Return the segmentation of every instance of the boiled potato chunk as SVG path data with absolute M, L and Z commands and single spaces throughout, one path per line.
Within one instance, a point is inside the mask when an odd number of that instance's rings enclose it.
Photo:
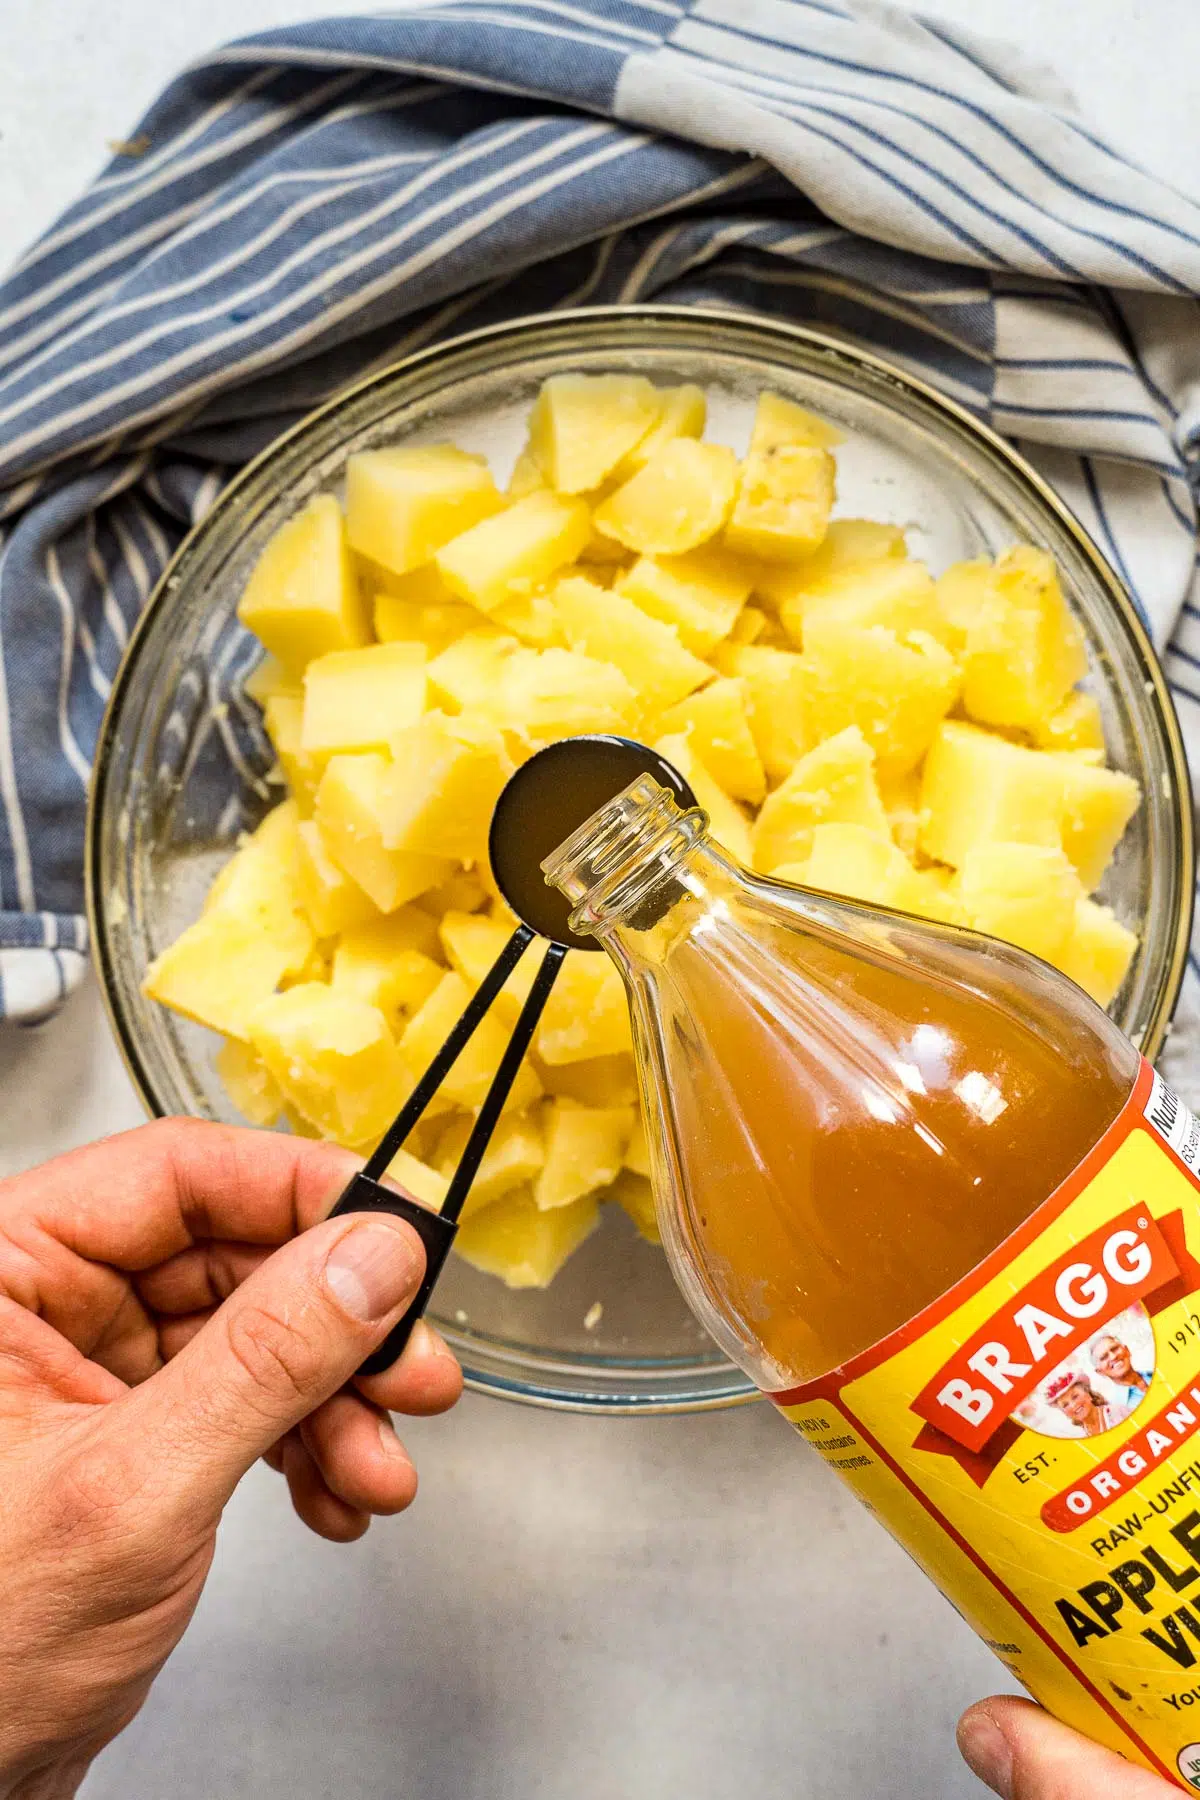
M 815 741 L 809 721 L 809 700 L 812 684 L 810 670 L 800 654 L 764 645 L 720 645 L 713 656 L 717 666 L 728 677 L 744 680 L 751 733 L 769 780 L 782 782 Z
M 984 608 L 968 632 L 963 667 L 963 708 L 970 717 L 986 725 L 1031 729 L 1056 712 L 1088 668 L 1083 634 L 1067 607 L 1051 555 L 1029 546 L 1018 546 L 997 559 L 993 573 L 994 605 Z
M 698 804 L 707 813 L 713 838 L 738 863 L 747 864 L 751 861 L 751 839 L 749 822 L 737 804 L 720 785 L 703 762 L 686 733 L 659 738 L 653 746 L 678 772 L 691 787 Z
M 1074 755 L 1034 751 L 958 721 L 946 721 L 939 729 L 923 769 L 921 848 L 934 859 L 960 868 L 968 851 L 980 844 L 1016 842 L 1064 849 L 1086 889 L 1091 892 L 1099 883 L 1118 840 L 1139 802 L 1138 785 L 1125 774 L 1081 763 Z
M 545 1145 L 539 1109 L 535 1107 L 528 1112 L 508 1113 L 501 1118 L 489 1142 L 473 1181 L 461 1217 L 468 1218 L 518 1188 L 527 1187 L 539 1174 L 545 1159 Z M 437 1142 L 435 1166 L 444 1178 L 452 1177 L 466 1147 L 474 1122 L 469 1116 L 454 1119 Z
M 399 580 L 399 585 L 421 583 L 425 590 L 423 594 L 398 595 L 393 592 L 377 592 L 374 601 L 374 630 L 379 643 L 405 642 L 422 644 L 431 659 L 464 634 L 477 628 L 481 621 L 477 610 L 452 597 L 431 565 Z
M 902 635 L 915 630 L 937 635 L 941 624 L 935 597 L 935 585 L 923 563 L 887 558 L 870 563 L 843 566 L 782 602 L 778 615 L 785 631 L 797 646 L 804 646 L 806 630 L 815 626 L 818 631 L 827 623 L 859 628 L 884 627 Z
M 440 1210 L 445 1199 L 449 1184 L 445 1176 L 402 1147 L 394 1155 L 385 1173 L 394 1182 L 409 1196 L 435 1212 Z
M 436 556 L 437 568 L 452 592 L 488 614 L 503 603 L 528 596 L 548 581 L 560 569 L 575 560 L 587 542 L 591 527 L 588 507 L 582 500 L 564 497 L 548 491 L 535 491 L 448 543 Z
M 620 1170 L 634 1121 L 633 1108 L 596 1108 L 562 1098 L 546 1101 L 543 1119 L 544 1139 L 544 1162 L 533 1185 L 535 1203 L 544 1211 L 568 1205 L 613 1181 Z
M 285 694 L 299 699 L 303 696 L 299 675 L 285 668 L 276 657 L 266 654 L 242 684 L 244 693 L 263 707 L 274 695 Z
M 662 405 L 657 389 L 644 377 L 621 375 L 565 375 L 550 377 L 543 385 L 530 417 L 529 449 L 549 484 L 561 493 L 579 495 L 600 485 L 616 465 L 643 439 L 660 418 Z
M 560 580 L 554 591 L 554 601 L 570 648 L 618 668 L 650 710 L 670 706 L 712 678 L 711 667 L 683 647 L 675 628 L 649 616 L 621 592 L 607 592 L 581 576 Z
M 519 646 L 516 637 L 487 626 L 468 632 L 451 643 L 428 664 L 428 682 L 434 699 L 451 710 L 463 712 L 486 705 L 495 692 L 503 664 Z
M 628 479 L 674 438 L 701 438 L 705 427 L 707 414 L 707 401 L 703 390 L 693 383 L 658 390 L 660 409 L 658 422 L 621 460 L 613 469 L 609 480 L 613 487 Z
M 346 468 L 346 524 L 349 543 L 355 551 L 401 576 L 429 562 L 440 548 L 501 508 L 502 500 L 485 460 L 446 444 L 422 448 L 400 447 L 351 455 Z
M 958 664 L 939 642 L 925 632 L 913 631 L 902 636 L 879 626 L 861 629 L 825 619 L 807 620 L 804 659 L 811 677 L 807 720 L 815 738 L 826 738 L 854 723 L 875 749 L 879 770 L 899 775 L 915 767 L 925 754 L 938 727 L 958 697 L 961 680 Z
M 844 435 L 838 429 L 800 405 L 770 390 L 763 390 L 758 397 L 750 442 L 750 451 L 767 453 L 782 445 L 804 445 L 829 450 L 844 442 Z
M 679 437 L 667 442 L 626 482 L 600 503 L 593 516 L 596 531 L 645 556 L 677 556 L 711 540 L 722 528 L 733 504 L 737 473 L 735 454 L 728 447 Z
M 333 495 L 320 495 L 271 537 L 247 584 L 237 612 L 242 623 L 289 672 L 298 672 L 315 656 L 368 644 L 371 635 L 367 607 L 349 551 L 341 509 Z
M 521 650 L 499 665 L 491 693 L 481 706 L 502 729 L 519 737 L 533 747 L 562 737 L 591 732 L 629 733 L 636 725 L 642 709 L 638 696 L 621 670 L 598 658 L 569 650 L 551 649 L 543 651 Z
M 890 839 L 856 823 L 832 822 L 813 827 L 809 855 L 802 862 L 785 864 L 773 872 L 778 878 L 872 904 L 915 912 L 922 890 L 910 862 Z
M 1076 902 L 1073 926 L 1056 960 L 1060 968 L 1102 1006 L 1108 1006 L 1120 989 L 1138 944 L 1138 936 L 1118 921 L 1112 910 L 1082 896 Z
M 335 948 L 330 983 L 339 992 L 353 996 L 377 1007 L 392 1024 L 402 1015 L 415 1013 L 438 985 L 445 970 L 430 952 L 437 948 L 436 925 L 421 909 L 411 906 L 373 922 L 344 930 Z
M 1075 870 L 1062 849 L 1018 843 L 995 843 L 977 846 L 966 854 L 958 875 L 956 894 L 964 923 L 1051 962 L 1057 962 L 1074 925 L 1077 901 L 1084 897 Z
M 539 1059 L 551 1065 L 626 1054 L 633 1050 L 627 1000 L 621 976 L 603 953 L 572 951 L 566 958 L 544 1011 L 535 1042 Z
M 304 751 L 302 739 L 304 703 L 302 693 L 279 692 L 268 698 L 264 711 L 264 725 L 291 795 L 304 816 L 311 816 L 323 768 L 323 759 Z
M 1077 691 L 1071 694 L 1055 712 L 1031 725 L 1030 734 L 1035 746 L 1042 749 L 1066 751 L 1075 750 L 1104 750 L 1103 724 L 1098 703 L 1092 694 Z
M 513 1289 L 548 1286 L 569 1257 L 597 1227 L 600 1207 L 594 1198 L 581 1199 L 571 1205 L 548 1210 L 539 1209 L 528 1189 L 518 1189 L 463 1221 L 454 1244 L 459 1255 L 479 1270 L 497 1276 Z
M 721 678 L 667 710 L 657 722 L 666 735 L 686 734 L 704 766 L 727 793 L 753 805 L 761 804 L 766 792 L 766 775 L 749 725 L 746 682 L 740 678 Z
M 648 1178 L 652 1173 L 647 1134 L 643 1117 L 639 1111 L 625 1152 L 624 1166 L 631 1171 Z
M 922 824 L 921 801 L 921 782 L 919 770 L 911 770 L 902 775 L 880 774 L 878 780 L 880 794 L 889 822 L 892 837 L 910 862 L 918 853 L 920 833 Z
M 633 601 L 643 612 L 675 628 L 685 648 L 700 657 L 707 656 L 716 644 L 731 633 L 750 591 L 751 580 L 743 564 L 710 547 L 675 557 L 641 558 L 616 580 L 616 591 Z
M 330 857 L 315 821 L 303 819 L 298 826 L 299 850 L 296 874 L 296 895 L 318 939 L 328 939 L 378 918 L 378 910 L 368 896 Z
M 820 584 L 849 567 L 890 559 L 903 560 L 908 556 L 903 527 L 855 518 L 832 519 L 818 548 L 796 564 L 758 564 L 754 573 L 754 593 L 777 608 L 798 593 Z
M 246 1043 L 230 1037 L 222 1046 L 215 1059 L 215 1069 L 229 1097 L 247 1122 L 265 1129 L 275 1124 L 283 1108 L 283 1095 L 258 1053 Z
M 426 653 L 422 644 L 399 642 L 327 654 L 310 662 L 305 671 L 301 748 L 306 756 L 315 757 L 358 751 L 385 751 L 397 727 L 415 723 L 424 711 L 426 682 Z
M 983 558 L 956 563 L 945 570 L 935 583 L 936 599 L 942 622 L 941 636 L 951 650 L 958 654 L 965 651 L 969 636 L 996 607 L 997 602 L 991 560 Z
M 506 490 L 507 497 L 511 500 L 521 499 L 532 493 L 546 489 L 549 483 L 533 450 L 528 442 L 516 458 Z
M 754 866 L 767 874 L 781 866 L 805 861 L 811 853 L 814 827 L 833 822 L 856 824 L 886 841 L 889 837 L 889 822 L 877 787 L 874 752 L 857 726 L 851 726 L 820 744 L 797 762 L 789 777 L 766 799 L 752 831 Z
M 365 1143 L 385 1131 L 410 1091 L 412 1083 L 384 1017 L 376 1007 L 323 983 L 308 983 L 270 997 L 255 1007 L 250 1022 L 250 1040 L 287 1101 L 324 1135 L 351 1146 Z
M 771 562 L 792 563 L 816 551 L 826 532 L 835 495 L 835 463 L 828 451 L 814 446 L 782 444 L 766 450 L 751 450 L 742 465 L 736 498 L 725 532 L 725 543 L 733 550 Z
M 505 601 L 498 606 L 491 616 L 494 622 L 529 647 L 540 649 L 565 647 L 566 642 L 551 596 L 543 591 L 519 598 Z
M 486 858 L 488 832 L 495 803 L 514 768 L 499 732 L 485 721 L 470 721 L 465 717 L 431 713 L 394 735 L 386 798 L 381 816 L 382 840 L 386 850 L 475 861 Z
M 313 929 L 301 908 L 294 886 L 299 818 L 294 801 L 285 802 L 270 815 L 251 840 L 226 865 L 202 915 L 152 962 L 142 982 L 144 993 L 198 1023 L 240 1040 L 247 1039 L 250 1016 L 260 1002 L 275 992 L 281 980 L 302 970 L 315 945 Z
M 449 857 L 387 847 L 383 833 L 393 825 L 395 765 L 387 758 L 369 753 L 332 757 L 317 792 L 315 816 L 327 854 L 360 886 L 381 912 L 387 913 L 450 877 L 456 867 Z
M 607 1107 L 633 1106 L 638 1098 L 637 1076 L 631 1052 L 580 1059 L 563 1063 L 547 1063 L 534 1055 L 536 1071 L 546 1094 L 570 1098 L 581 1103 Z
M 484 914 L 450 911 L 442 916 L 439 928 L 440 940 L 448 961 L 475 989 L 479 986 L 507 945 L 512 934 L 510 925 Z M 502 988 L 495 1004 L 508 1001 L 509 1017 L 514 1018 L 527 997 L 537 972 L 544 946 L 535 942 L 529 945 Z
M 661 1245 L 662 1240 L 658 1226 L 656 1205 L 652 1185 L 647 1177 L 627 1166 L 620 1172 L 602 1198 L 614 1202 L 624 1210 L 645 1240 L 654 1245 Z
M 413 1077 L 419 1077 L 437 1054 L 471 998 L 472 988 L 456 971 L 444 972 L 437 987 L 406 1025 L 400 1039 L 400 1052 Z M 456 1105 L 473 1111 L 483 1102 L 509 1038 L 508 1026 L 492 1012 L 485 1016 L 441 1085 L 440 1094 Z M 527 1064 L 520 1069 L 506 1102 L 506 1109 L 522 1110 L 540 1096 L 541 1088 L 533 1069 Z

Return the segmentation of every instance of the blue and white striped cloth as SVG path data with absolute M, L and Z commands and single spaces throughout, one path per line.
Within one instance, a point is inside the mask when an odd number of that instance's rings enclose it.
M 1142 171 L 1085 125 L 1052 79 L 1006 47 L 872 0 L 449 0 L 269 32 L 222 49 L 175 80 L 99 179 L 0 285 L 0 1017 L 41 1017 L 82 977 L 86 937 L 80 915 L 85 793 L 103 707 L 133 620 L 182 534 L 209 506 L 229 473 L 294 419 L 352 379 L 438 337 L 518 313 L 585 303 L 655 299 L 743 307 L 817 325 L 876 349 L 934 383 L 1015 440 L 1058 487 L 1137 597 L 1165 654 L 1185 726 L 1200 752 L 1200 610 L 1193 602 L 1200 419 L 1200 204 Z

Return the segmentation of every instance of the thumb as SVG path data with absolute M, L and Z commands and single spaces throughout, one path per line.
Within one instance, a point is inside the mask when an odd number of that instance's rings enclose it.
M 976 1704 L 963 1715 L 958 1727 L 958 1747 L 973 1772 L 1004 1800 L 1131 1800 L 1178 1800 L 1178 1788 L 1064 1725 L 1030 1701 L 1002 1695 Z
M 282 1436 L 341 1388 L 399 1319 L 415 1295 L 425 1271 L 425 1251 L 413 1227 L 387 1214 L 350 1215 L 311 1228 L 273 1254 L 222 1304 L 213 1317 L 169 1364 L 109 1408 L 110 1421 L 153 1462 L 159 1489 L 219 1511 L 244 1473 Z

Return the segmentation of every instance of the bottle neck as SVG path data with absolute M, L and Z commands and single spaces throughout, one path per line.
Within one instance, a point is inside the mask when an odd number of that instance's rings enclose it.
M 640 778 L 589 819 L 541 865 L 548 883 L 559 888 L 574 905 L 570 921 L 573 931 L 605 939 L 620 927 L 643 932 L 658 924 L 695 884 L 696 866 L 703 852 L 711 853 L 706 815 L 698 809 L 682 811 L 669 793 L 649 776 Z

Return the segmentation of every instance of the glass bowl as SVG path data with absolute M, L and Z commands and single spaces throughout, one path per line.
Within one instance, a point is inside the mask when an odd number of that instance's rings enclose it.
M 912 551 L 935 568 L 1025 539 L 1052 551 L 1088 641 L 1091 686 L 1100 701 L 1111 761 L 1137 778 L 1146 797 L 1107 876 L 1103 895 L 1142 942 L 1112 1013 L 1149 1057 L 1161 1047 L 1185 966 L 1193 882 L 1190 794 L 1181 737 L 1164 680 L 1131 600 L 1078 524 L 1031 468 L 961 409 L 883 362 L 816 333 L 742 315 L 660 307 L 590 309 L 531 318 L 458 337 L 373 376 L 289 431 L 234 480 L 180 550 L 143 613 L 114 687 L 98 752 L 89 821 L 88 880 L 93 943 L 114 1032 L 148 1111 L 237 1120 L 213 1068 L 218 1039 L 142 997 L 139 984 L 148 962 L 196 916 L 208 883 L 241 832 L 280 796 L 262 780 L 275 759 L 242 684 L 260 654 L 235 617 L 239 594 L 268 537 L 319 490 L 337 490 L 350 454 L 390 443 L 449 440 L 487 455 L 503 479 L 522 443 L 526 410 L 545 377 L 564 371 L 633 371 L 663 382 L 699 382 L 709 393 L 711 435 L 743 448 L 756 392 L 768 385 L 827 416 L 843 428 L 838 511 L 904 524 Z M 683 1307 L 660 1252 L 640 1239 L 614 1206 L 547 1291 L 512 1291 L 453 1257 L 435 1295 L 434 1318 L 463 1361 L 470 1386 L 534 1404 L 616 1412 L 684 1411 L 728 1405 L 752 1397 L 744 1376 L 726 1362 Z M 598 1301 L 604 1310 L 591 1331 L 584 1323 Z

